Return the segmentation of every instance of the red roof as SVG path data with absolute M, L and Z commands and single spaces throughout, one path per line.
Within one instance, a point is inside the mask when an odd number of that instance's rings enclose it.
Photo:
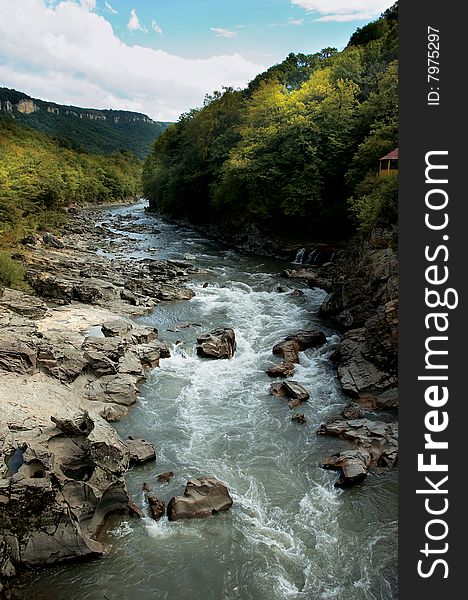
M 398 158 L 398 148 L 397 148 L 386 155 L 380 158 L 379 160 L 397 160 Z

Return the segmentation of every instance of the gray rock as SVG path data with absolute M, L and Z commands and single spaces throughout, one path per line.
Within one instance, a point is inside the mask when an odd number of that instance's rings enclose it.
M 232 505 L 233 501 L 226 486 L 217 479 L 210 477 L 200 477 L 188 481 L 183 496 L 177 496 L 172 498 L 167 507 L 167 515 L 169 520 L 173 521 L 181 519 L 204 518 L 210 516 L 219 512 L 228 510 Z
M 121 337 L 133 329 L 132 324 L 122 319 L 115 319 L 117 320 L 108 321 L 104 322 L 101 327 L 103 335 L 106 337 Z
M 206 358 L 223 359 L 229 359 L 233 357 L 236 349 L 236 343 L 234 330 L 231 328 L 218 328 L 206 334 L 197 337 L 197 343 L 196 350 L 198 356 Z
M 137 465 L 156 460 L 156 452 L 153 444 L 147 442 L 143 439 L 135 439 L 130 436 L 124 442 L 130 454 L 130 464 Z
M 153 493 L 147 493 L 146 497 L 150 510 L 151 515 L 155 521 L 159 521 L 163 517 L 165 513 L 166 506 L 165 502 L 156 497 Z
M 6 371 L 24 374 L 31 374 L 36 371 L 37 363 L 37 350 L 30 345 L 18 340 L 14 339 L 7 334 L 0 337 L 0 369 Z
M 51 233 L 47 233 L 43 235 L 43 242 L 47 245 L 54 248 L 58 249 L 62 249 L 65 247 L 64 243 Z
M 72 437 L 87 437 L 94 428 L 94 422 L 87 411 L 82 411 L 69 416 L 51 416 L 51 420 L 65 434 Z
M 286 397 L 297 400 L 301 402 L 307 401 L 310 397 L 310 395 L 306 389 L 302 385 L 295 381 L 289 380 L 284 382 L 272 384 L 270 387 L 270 393 L 275 396 Z
M 340 478 L 335 482 L 335 486 L 341 488 L 347 488 L 361 482 L 366 478 L 371 462 L 371 457 L 368 451 L 361 448 L 361 449 L 342 451 L 327 458 L 324 462 L 322 466 L 326 469 L 336 470 L 340 472 Z

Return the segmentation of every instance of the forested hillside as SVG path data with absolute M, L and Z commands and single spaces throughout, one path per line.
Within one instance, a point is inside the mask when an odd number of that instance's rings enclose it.
M 127 111 L 89 109 L 61 105 L 32 98 L 21 92 L 0 87 L 0 115 L 13 119 L 36 130 L 68 141 L 70 147 L 94 153 L 110 154 L 122 150 L 130 150 L 141 158 L 145 158 L 155 140 L 169 124 L 164 122 L 155 122 L 144 114 Z
M 376 21 L 356 30 L 344 51 L 327 48 L 313 55 L 293 54 L 252 81 L 245 90 L 226 89 L 207 97 L 203 107 L 185 114 L 159 137 L 145 163 L 143 179 L 144 191 L 153 209 L 197 222 L 210 222 L 239 230 L 250 222 L 269 233 L 290 235 L 292 231 L 318 239 L 331 239 L 345 236 L 357 229 L 368 231 L 377 224 L 393 224 L 396 220 L 397 190 L 396 177 L 377 178 L 378 158 L 397 147 L 398 130 L 397 9 L 396 3 Z
M 117 152 L 111 156 L 95 155 L 69 148 L 67 143 L 36 132 L 12 121 L 0 117 L 0 246 L 9 247 L 28 232 L 53 226 L 63 221 L 64 209 L 71 204 L 98 203 L 111 202 L 136 196 L 140 192 L 141 162 L 135 155 L 128 151 Z

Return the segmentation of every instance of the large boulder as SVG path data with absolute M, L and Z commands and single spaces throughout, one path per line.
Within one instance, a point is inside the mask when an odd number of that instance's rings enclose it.
M 306 389 L 302 385 L 295 381 L 290 380 L 283 382 L 279 383 L 275 383 L 270 386 L 270 394 L 274 396 L 287 397 L 302 402 L 307 401 L 310 397 L 310 395 Z
M 197 343 L 196 350 L 198 356 L 206 358 L 223 359 L 229 359 L 233 357 L 236 349 L 236 343 L 234 330 L 231 328 L 219 328 L 207 333 L 197 337 Z
M 94 422 L 87 411 L 81 411 L 73 414 L 65 416 L 57 415 L 52 415 L 51 420 L 62 432 L 70 437 L 87 437 L 94 428 Z
M 232 505 L 233 501 L 226 486 L 220 481 L 211 477 L 200 477 L 188 481 L 183 496 L 177 496 L 172 498 L 167 507 L 167 515 L 169 520 L 173 521 L 181 519 L 204 518 L 220 512 L 228 510 Z
M 124 442 L 129 452 L 131 465 L 137 465 L 156 460 L 156 453 L 154 445 L 142 439 L 136 439 L 131 436 L 129 436 Z
M 23 374 L 31 374 L 35 372 L 37 364 L 37 350 L 30 345 L 22 341 L 15 339 L 8 335 L 0 337 L 0 369 L 11 372 Z
M 322 424 L 317 433 L 321 435 L 335 436 L 340 437 L 351 442 L 360 449 L 364 449 L 368 451 L 371 459 L 370 464 L 378 467 L 391 468 L 395 466 L 398 458 L 398 427 L 397 423 L 389 423 L 362 418 L 347 420 L 339 417 Z
M 282 358 L 281 364 L 270 367 L 266 372 L 270 377 L 288 377 L 294 374 L 294 365 L 299 363 L 299 352 L 312 348 L 320 346 L 326 343 L 326 337 L 323 331 L 317 330 L 303 330 L 288 336 L 282 341 L 276 344 L 273 348 L 273 354 Z
M 361 448 L 359 449 L 342 451 L 327 458 L 322 465 L 324 469 L 340 471 L 340 475 L 334 486 L 341 488 L 348 488 L 364 480 L 367 475 L 371 462 L 371 456 L 367 450 Z

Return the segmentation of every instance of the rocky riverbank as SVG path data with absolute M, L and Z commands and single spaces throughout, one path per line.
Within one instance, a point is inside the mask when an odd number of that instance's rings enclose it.
M 188 263 L 154 260 L 112 260 L 96 254 L 96 250 L 124 249 L 130 242 L 112 230 L 110 224 L 95 225 L 101 213 L 72 212 L 62 236 L 27 237 L 16 257 L 25 264 L 30 293 L 7 289 L 0 290 L 0 474 L 0 573 L 3 581 L 13 576 L 17 567 L 54 562 L 106 552 L 98 537 L 109 515 L 115 513 L 133 513 L 123 476 L 133 458 L 134 445 L 121 440 L 109 422 L 122 419 L 138 396 L 137 383 L 143 379 L 147 370 L 158 366 L 160 359 L 170 355 L 169 347 L 159 337 L 156 328 L 137 326 L 132 318 L 148 312 L 158 303 L 178 299 L 189 299 L 195 294 L 185 285 L 189 276 L 197 271 Z

